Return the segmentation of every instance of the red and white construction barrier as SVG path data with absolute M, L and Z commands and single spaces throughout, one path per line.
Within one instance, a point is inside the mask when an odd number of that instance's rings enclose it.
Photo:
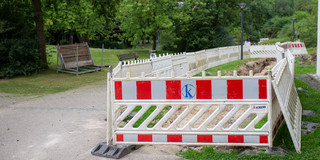
M 229 80 L 221 79 L 223 80 L 216 79 L 218 80 L 181 80 L 151 81 L 114 81 L 115 100 L 161 100 L 168 99 L 166 100 L 175 99 L 241 99 L 267 99 L 267 79 L 243 79 Z

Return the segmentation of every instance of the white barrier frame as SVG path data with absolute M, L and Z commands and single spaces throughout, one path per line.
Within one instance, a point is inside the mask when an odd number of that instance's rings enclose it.
M 261 133 L 268 136 L 268 144 L 249 143 L 247 144 L 231 143 L 187 143 L 175 143 L 171 142 L 169 144 L 204 145 L 221 145 L 244 146 L 265 146 L 272 147 L 275 136 L 284 119 L 282 108 L 280 109 L 279 99 L 272 88 L 271 81 L 275 83 L 278 79 L 271 80 L 271 75 L 267 76 L 252 76 L 252 73 L 248 76 L 223 76 L 218 72 L 218 77 L 206 77 L 203 70 L 239 59 L 239 57 L 230 56 L 239 52 L 239 46 L 235 47 L 228 47 L 212 49 L 189 53 L 169 54 L 165 54 L 150 60 L 139 60 L 119 64 L 114 70 L 113 74 L 108 74 L 108 114 L 108 121 L 107 144 L 168 144 L 168 142 L 116 142 L 116 134 L 129 134 L 139 136 L 136 134 L 151 134 L 160 135 L 171 134 L 192 135 L 196 134 L 201 135 L 210 133 L 212 135 L 236 135 L 240 133 L 251 135 L 257 135 Z M 144 113 L 151 105 L 156 104 L 164 106 L 169 105 L 178 105 L 182 103 L 187 105 L 202 104 L 246 104 L 250 105 L 255 104 L 264 104 L 268 106 L 268 121 L 265 125 L 268 124 L 267 130 L 261 131 L 253 131 L 245 130 L 241 131 L 237 130 L 230 131 L 224 130 L 213 131 L 214 130 L 203 130 L 199 131 L 189 130 L 178 130 L 174 129 L 164 130 L 148 130 L 140 126 L 145 123 L 152 120 L 151 115 L 136 129 L 125 128 L 128 130 L 116 128 L 116 122 L 122 119 L 116 119 L 115 110 L 123 105 L 132 106 L 142 105 L 143 107 L 134 118 L 129 121 L 130 125 L 134 124 Z M 245 99 L 237 100 L 223 99 L 217 100 L 213 99 L 207 100 L 158 100 L 115 100 L 114 90 L 115 90 L 114 82 L 119 81 L 174 80 L 197 80 L 230 79 L 258 79 L 268 78 L 267 100 L 251 100 Z M 245 55 L 246 58 L 263 57 L 276 57 L 278 62 L 273 68 L 272 77 L 282 76 L 282 63 L 289 62 L 291 75 L 294 73 L 294 58 L 287 49 L 285 53 L 286 59 L 279 60 L 284 56 L 280 47 L 277 45 L 271 49 L 277 48 L 275 50 L 259 51 L 249 55 Z M 131 71 L 140 65 L 142 69 L 150 67 L 154 69 L 147 69 L 147 72 L 141 72 L 141 76 Z M 161 62 L 164 60 L 168 62 L 165 68 L 161 68 Z M 202 77 L 190 77 L 202 71 Z M 177 119 L 181 118 L 181 115 L 187 114 L 185 110 Z M 212 63 L 211 58 L 218 59 Z M 297 152 L 300 152 L 300 148 L 296 146 Z M 196 118 L 198 113 L 188 123 Z M 158 62 L 160 66 L 154 66 Z M 127 110 L 126 114 L 132 111 Z M 157 109 L 158 113 L 162 109 Z M 222 120 L 217 124 L 222 124 Z M 176 69 L 178 74 L 175 76 Z M 234 109 L 234 113 L 238 110 Z M 266 129 L 266 126 L 261 127 Z M 190 111 L 192 109 L 185 109 Z M 127 115 L 123 115 L 122 118 Z M 256 121 L 260 121 L 262 118 Z M 186 66 L 188 66 L 186 71 Z

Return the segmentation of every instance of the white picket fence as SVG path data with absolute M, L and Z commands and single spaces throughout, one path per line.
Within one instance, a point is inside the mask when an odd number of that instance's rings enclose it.
M 273 139 L 284 120 L 289 123 L 288 127 L 298 153 L 301 148 L 301 138 L 299 126 L 301 122 L 301 105 L 293 84 L 294 64 L 294 58 L 289 50 L 281 49 L 278 44 L 274 46 L 256 46 L 250 49 L 251 53 L 245 48 L 245 58 L 266 57 L 276 57 L 278 61 L 268 76 L 253 76 L 251 71 L 249 76 L 237 76 L 235 71 L 233 76 L 221 76 L 220 71 L 217 76 L 207 77 L 203 70 L 219 65 L 238 60 L 240 56 L 239 46 L 235 46 L 204 50 L 196 52 L 160 55 L 150 60 L 140 60 L 121 63 L 114 69 L 112 75 L 108 73 L 108 107 L 108 122 L 107 143 L 111 144 L 111 139 L 114 144 L 168 144 L 191 145 L 221 145 L 244 146 L 273 146 Z M 256 129 L 256 125 L 266 116 L 267 120 Z M 202 77 L 192 77 L 193 75 L 202 72 Z M 140 108 L 136 114 L 132 116 L 132 111 L 136 109 Z M 169 106 L 170 108 L 167 112 L 162 111 Z M 150 126 L 151 122 L 156 124 Z
M 231 47 L 226 47 L 204 50 L 193 52 L 176 53 L 172 54 L 165 53 L 149 60 L 150 59 L 138 60 L 130 61 L 118 64 L 113 71 L 113 77 L 125 77 L 129 71 L 131 77 L 135 77 L 140 76 L 141 72 L 144 72 L 147 77 L 166 77 L 171 76 L 171 72 L 174 71 L 177 77 L 184 76 L 188 73 L 192 76 L 206 69 L 216 66 L 234 61 L 240 59 L 240 46 L 229 46 Z M 244 46 L 244 58 L 250 58 L 248 48 Z

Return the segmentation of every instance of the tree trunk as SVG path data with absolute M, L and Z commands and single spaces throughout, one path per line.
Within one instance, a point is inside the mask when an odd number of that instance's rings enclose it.
M 43 18 L 43 14 L 41 8 L 41 1 L 39 0 L 32 0 L 33 7 L 34 9 L 34 14 L 35 12 L 34 18 L 36 25 L 36 30 L 38 41 L 38 47 L 41 54 L 40 59 L 41 57 L 41 59 L 45 65 L 45 68 L 48 69 L 47 59 L 46 54 L 46 46 L 44 30 Z
M 156 50 L 157 43 L 156 42 L 157 39 L 155 38 L 157 38 L 156 33 L 153 37 L 153 45 L 152 50 Z

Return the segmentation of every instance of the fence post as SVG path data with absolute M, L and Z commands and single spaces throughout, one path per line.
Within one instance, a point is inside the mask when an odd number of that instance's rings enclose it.
M 112 86 L 110 82 L 111 80 L 110 72 L 108 72 L 107 75 L 107 135 L 106 139 L 107 145 L 111 145 L 112 133 L 112 116 L 113 112 L 111 108 L 112 107 L 114 107 L 110 104 L 112 103 L 111 100 L 111 95 L 112 97 L 111 92 L 112 88 L 110 87 Z
M 76 51 L 76 56 L 77 66 L 76 64 L 77 71 L 76 75 L 78 76 L 79 65 L 78 60 L 78 45 Z

